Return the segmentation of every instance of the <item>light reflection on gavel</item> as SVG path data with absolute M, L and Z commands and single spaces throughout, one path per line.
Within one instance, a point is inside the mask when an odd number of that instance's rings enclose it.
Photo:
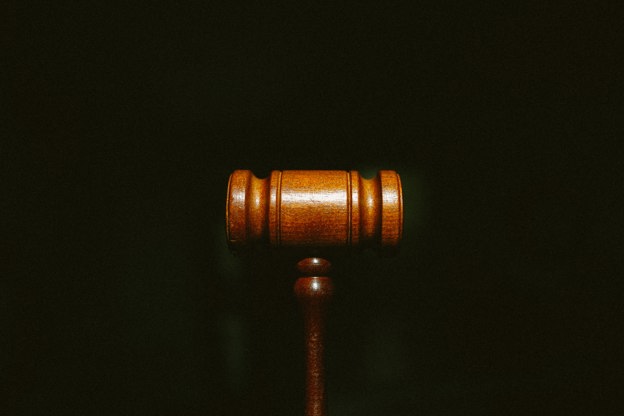
M 306 416 L 326 416 L 326 407 L 323 358 L 325 317 L 333 291 L 333 281 L 326 275 L 332 264 L 322 256 L 341 254 L 371 247 L 385 254 L 395 253 L 401 240 L 403 224 L 403 207 L 400 177 L 395 171 L 381 170 L 373 179 L 364 179 L 355 171 L 272 171 L 268 178 L 258 179 L 248 170 L 236 170 L 230 175 L 226 203 L 226 230 L 228 246 L 235 252 L 244 252 L 258 246 L 294 251 L 306 257 L 296 265 L 302 276 L 295 283 L 294 290 L 301 306 L 304 318 L 306 353 Z

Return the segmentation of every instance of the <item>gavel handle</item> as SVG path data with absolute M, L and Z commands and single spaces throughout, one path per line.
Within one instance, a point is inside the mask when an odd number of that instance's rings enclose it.
M 327 307 L 333 293 L 333 283 L 329 277 L 300 277 L 295 284 L 294 291 L 299 300 L 303 313 L 304 319 L 306 354 L 306 399 L 305 416 L 326 416 L 327 412 L 323 358 L 324 352 L 324 340 L 325 320 L 327 312 Z

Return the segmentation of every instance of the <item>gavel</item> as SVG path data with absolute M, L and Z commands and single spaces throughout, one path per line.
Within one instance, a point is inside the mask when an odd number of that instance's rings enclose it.
M 325 319 L 328 305 L 334 290 L 332 280 L 326 276 L 332 264 L 323 257 L 371 248 L 385 255 L 396 253 L 402 237 L 403 219 L 402 189 L 399 175 L 393 171 L 381 169 L 373 179 L 365 179 L 357 171 L 311 170 L 274 170 L 267 178 L 259 179 L 250 170 L 236 170 L 230 175 L 226 203 L 226 233 L 228 246 L 235 252 L 244 252 L 261 246 L 273 249 L 301 253 L 303 259 L 297 263 L 297 269 L 303 275 L 295 282 L 294 291 L 300 303 L 304 318 L 306 353 L 306 390 L 305 416 L 327 416 L 323 360 Z

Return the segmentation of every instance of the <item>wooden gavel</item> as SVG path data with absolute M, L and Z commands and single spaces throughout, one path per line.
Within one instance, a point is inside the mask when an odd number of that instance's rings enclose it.
M 325 277 L 331 266 L 328 260 L 318 257 L 319 253 L 346 252 L 355 249 L 372 248 L 386 254 L 395 252 L 402 238 L 403 208 L 400 176 L 395 171 L 381 170 L 374 179 L 364 179 L 355 171 L 272 171 L 268 178 L 258 179 L 250 170 L 237 170 L 230 174 L 226 206 L 226 229 L 228 246 L 239 253 L 260 246 L 306 253 L 307 257 L 297 263 L 297 269 L 304 275 L 295 282 L 294 290 L 303 310 L 305 326 L 306 354 L 306 416 L 326 416 L 323 357 L 323 343 L 326 309 L 333 292 L 333 283 L 329 277 Z

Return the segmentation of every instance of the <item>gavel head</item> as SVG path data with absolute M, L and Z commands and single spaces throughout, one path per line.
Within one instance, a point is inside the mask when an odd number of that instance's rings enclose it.
M 386 253 L 395 252 L 402 237 L 403 211 L 401 183 L 398 173 L 382 169 L 374 179 L 364 179 L 355 171 L 272 171 L 268 178 L 258 179 L 250 170 L 237 170 L 230 174 L 226 206 L 226 229 L 228 245 L 233 251 L 240 251 L 260 245 L 276 248 L 338 249 L 343 248 L 377 248 Z

